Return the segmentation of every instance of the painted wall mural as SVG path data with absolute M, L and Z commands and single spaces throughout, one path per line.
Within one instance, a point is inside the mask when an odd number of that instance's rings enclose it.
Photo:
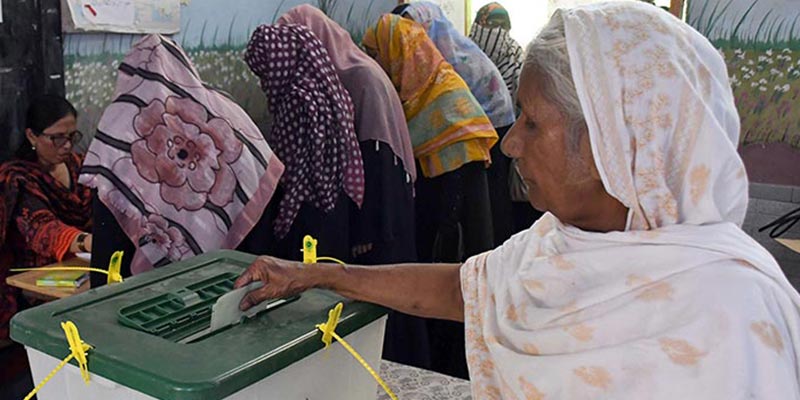
M 800 0 L 704 0 L 689 2 L 687 19 L 689 23 L 711 40 L 725 56 L 742 124 L 740 150 L 747 166 L 748 173 L 752 181 L 777 184 L 800 185 Z
M 270 122 L 265 96 L 259 86 L 257 78 L 252 74 L 242 59 L 243 52 L 253 30 L 260 24 L 273 23 L 285 12 L 296 5 L 308 3 L 316 6 L 347 29 L 358 44 L 366 30 L 382 14 L 390 11 L 397 4 L 397 0 L 239 0 L 228 3 L 230 7 L 221 7 L 219 0 L 190 0 L 181 8 L 181 31 L 173 37 L 188 53 L 204 80 L 211 85 L 227 92 L 244 108 L 265 132 Z M 106 34 L 72 33 L 66 35 L 64 44 L 65 82 L 67 96 L 80 112 L 79 129 L 91 137 L 103 111 L 110 102 L 117 78 L 117 68 L 125 54 L 141 36 L 125 34 Z M 90 138 L 86 138 L 80 147 L 86 147 Z

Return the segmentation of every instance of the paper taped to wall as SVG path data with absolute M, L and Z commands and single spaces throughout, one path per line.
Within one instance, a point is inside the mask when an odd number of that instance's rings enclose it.
M 77 31 L 98 31 L 122 33 L 162 33 L 169 34 L 178 32 L 180 24 L 180 0 L 66 0 L 69 9 L 70 19 Z
M 82 6 L 81 10 L 84 17 L 91 23 L 95 25 L 126 26 L 134 26 L 136 10 L 132 0 L 82 0 Z

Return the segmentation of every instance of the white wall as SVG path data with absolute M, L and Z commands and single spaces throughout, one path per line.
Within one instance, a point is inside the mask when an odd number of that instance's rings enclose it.
M 511 18 L 512 27 L 511 36 L 524 47 L 532 40 L 549 18 L 548 1 L 540 0 L 501 0 L 500 2 L 508 11 Z M 480 8 L 489 3 L 497 0 L 471 0 L 471 16 L 470 20 L 474 21 L 475 16 Z
M 546 23 L 553 11 L 560 7 L 567 7 L 582 4 L 597 2 L 603 0 L 500 0 L 499 2 L 507 9 L 511 18 L 512 25 L 511 36 L 524 47 L 529 43 Z M 473 21 L 478 10 L 483 6 L 495 0 L 471 0 L 471 14 L 470 21 Z M 656 0 L 656 5 L 663 6 L 669 6 L 671 0 Z

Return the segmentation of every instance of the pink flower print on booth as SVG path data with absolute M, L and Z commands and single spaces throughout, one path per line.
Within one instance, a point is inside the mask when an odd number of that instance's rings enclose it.
M 180 260 L 187 249 L 184 238 L 180 231 L 174 227 L 170 227 L 166 219 L 160 215 L 156 214 L 150 214 L 144 219 L 142 227 L 142 237 L 144 241 L 153 246 L 164 253 L 163 257 L 173 261 Z
M 162 199 L 179 210 L 196 211 L 209 202 L 222 208 L 232 201 L 237 179 L 230 165 L 240 157 L 243 145 L 239 140 L 229 140 L 234 137 L 233 129 L 228 122 L 221 118 L 209 118 L 205 108 L 191 99 L 168 97 L 165 104 L 157 98 L 141 110 L 134 120 L 134 129 L 141 139 L 134 141 L 131 147 L 133 162 L 139 174 L 147 181 L 158 184 Z

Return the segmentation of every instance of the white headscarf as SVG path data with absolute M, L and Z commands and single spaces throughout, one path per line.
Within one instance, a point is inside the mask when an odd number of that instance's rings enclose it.
M 553 214 L 547 214 L 530 229 L 515 236 L 498 249 L 470 259 L 462 268 L 468 358 L 474 396 L 483 399 L 800 399 L 797 350 L 800 346 L 800 297 L 786 279 L 772 256 L 740 229 L 747 208 L 747 176 L 735 148 L 740 129 L 723 59 L 706 39 L 683 22 L 650 5 L 628 2 L 583 6 L 557 13 L 553 18 L 563 18 L 574 80 L 587 123 L 594 157 L 606 190 L 630 209 L 629 227 L 625 232 L 593 233 L 562 224 Z

